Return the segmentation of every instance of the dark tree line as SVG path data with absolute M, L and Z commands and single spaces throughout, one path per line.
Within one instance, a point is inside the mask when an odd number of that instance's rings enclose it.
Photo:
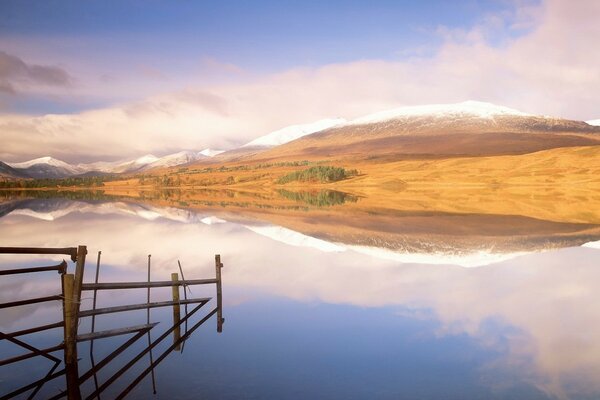
M 83 177 L 53 178 L 22 180 L 4 181 L 0 181 L 0 188 L 11 188 L 15 189 L 34 188 L 72 187 L 88 187 L 103 186 L 105 182 L 116 179 L 112 176 L 92 176 L 90 177 Z
M 341 167 L 323 166 L 316 166 L 305 170 L 292 172 L 279 178 L 277 183 L 282 184 L 294 181 L 307 182 L 319 182 L 323 183 L 339 181 L 354 176 L 358 175 L 358 171 L 354 169 L 352 170 L 347 170 Z

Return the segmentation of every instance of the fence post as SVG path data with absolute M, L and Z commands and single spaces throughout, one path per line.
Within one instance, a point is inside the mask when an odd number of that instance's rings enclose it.
M 178 343 L 174 350 L 179 351 L 181 346 L 180 341 L 181 334 L 180 333 L 180 326 L 176 324 L 180 323 L 180 307 L 179 303 L 180 299 L 179 292 L 179 285 L 172 285 L 172 295 L 174 304 L 173 305 L 173 324 L 178 327 L 174 330 L 174 343 Z M 177 282 L 179 281 L 177 273 L 172 273 L 171 278 L 172 282 Z
M 221 269 L 223 268 L 223 264 L 221 262 L 220 255 L 216 254 L 215 257 L 216 284 L 217 296 L 217 332 L 222 333 L 222 326 L 224 322 L 222 311 L 222 286 Z
M 74 278 L 74 274 L 62 274 L 63 303 L 64 333 L 64 359 L 66 372 L 67 390 L 67 396 L 69 400 L 81 398 L 78 382 L 77 354 L 76 347 L 76 333 L 73 332 L 73 322 L 74 317 L 73 313 L 74 309 L 72 302 L 73 298 Z

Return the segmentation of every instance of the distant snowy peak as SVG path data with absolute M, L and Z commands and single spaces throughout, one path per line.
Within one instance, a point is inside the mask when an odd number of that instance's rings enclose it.
M 270 133 L 253 140 L 241 147 L 259 146 L 266 147 L 272 147 L 284 144 L 310 134 L 325 130 L 345 123 L 346 119 L 337 118 L 333 119 L 324 119 L 312 123 L 299 125 L 293 125 Z
M 461 103 L 449 104 L 437 104 L 417 106 L 409 106 L 375 113 L 350 121 L 350 124 L 363 124 L 376 123 L 405 118 L 414 117 L 430 116 L 436 118 L 441 118 L 461 116 L 467 116 L 490 119 L 496 116 L 531 116 L 533 115 L 506 107 L 484 102 L 472 101 L 466 101 Z
M 585 122 L 589 125 L 596 126 L 600 126 L 600 119 L 595 119 L 597 120 L 591 120 Z
M 224 152 L 224 150 L 215 150 L 208 148 L 199 152 L 198 154 L 209 157 L 213 157 L 220 154 Z
M 198 160 L 207 156 L 201 154 L 197 152 L 189 151 L 182 151 L 177 153 L 171 154 L 160 158 L 156 158 L 155 160 L 151 162 L 146 164 L 142 169 L 150 169 L 162 167 L 171 167 L 185 164 L 193 162 Z
M 134 160 L 133 163 L 135 164 L 142 165 L 149 164 L 155 162 L 159 160 L 159 158 L 151 154 L 147 154 Z
M 49 156 L 45 156 L 47 157 L 42 157 L 31 160 L 25 162 L 15 163 L 5 163 L 12 167 L 22 169 L 32 167 L 32 166 L 42 164 L 60 168 L 69 169 L 77 169 L 69 164 L 63 161 L 54 158 Z
M 81 163 L 76 165 L 72 165 L 60 160 L 55 159 L 51 157 L 43 157 L 24 162 L 16 163 L 5 163 L 16 170 L 24 172 L 28 176 L 36 178 L 59 178 L 88 173 L 92 172 L 111 173 L 134 173 L 151 169 L 163 167 L 171 167 L 190 163 L 206 157 L 209 157 L 201 152 L 189 151 L 183 151 L 176 153 L 167 155 L 159 158 L 151 154 L 148 154 L 133 160 L 129 160 L 110 162 L 103 162 L 103 161 L 85 164 Z
M 76 166 L 74 166 L 62 161 L 49 156 L 38 158 L 24 162 L 16 163 L 6 163 L 6 164 L 30 177 L 37 178 L 58 178 L 78 174 L 86 171 Z

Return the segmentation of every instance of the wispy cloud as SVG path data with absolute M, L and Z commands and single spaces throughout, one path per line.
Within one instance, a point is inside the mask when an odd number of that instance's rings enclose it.
M 66 87 L 72 85 L 73 79 L 64 69 L 54 66 L 29 64 L 20 58 L 0 50 L 0 91 L 7 93 L 16 94 L 21 86 L 33 86 L 37 85 L 58 86 Z

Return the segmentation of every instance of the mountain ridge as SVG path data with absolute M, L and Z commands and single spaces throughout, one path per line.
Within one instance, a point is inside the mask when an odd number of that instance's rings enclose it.
M 159 157 L 149 154 L 130 160 L 111 162 L 82 163 L 73 165 L 49 156 L 18 163 L 5 163 L 3 177 L 59 178 L 73 176 L 89 176 L 107 174 L 128 174 L 160 170 L 199 163 L 218 164 L 233 162 L 257 162 L 265 160 L 287 160 L 356 158 L 363 159 L 384 159 L 391 160 L 409 157 L 418 158 L 523 154 L 554 148 L 600 145 L 600 119 L 584 122 L 527 113 L 510 108 L 480 101 L 465 101 L 459 103 L 410 106 L 381 111 L 350 120 L 339 118 L 327 118 L 305 124 L 291 125 L 258 137 L 242 146 L 225 151 L 213 150 L 208 148 L 198 152 L 185 150 Z
M 192 162 L 213 157 L 221 152 L 211 149 L 205 149 L 198 152 L 186 150 L 160 157 L 149 154 L 144 155 L 135 159 L 111 162 L 102 161 L 90 163 L 71 164 L 50 156 L 45 156 L 22 162 L 0 163 L 4 164 L 0 170 L 0 176 L 15 178 L 62 178 L 74 176 L 92 176 L 116 173 L 116 174 L 131 173 L 146 171 L 157 168 L 171 167 L 188 164 Z
M 290 159 L 322 159 L 346 157 L 441 157 L 522 154 L 553 148 L 600 145 L 600 128 L 584 122 L 546 116 L 534 115 L 488 103 L 468 101 L 454 104 L 407 107 L 375 113 L 352 120 L 347 123 L 311 134 L 251 156 L 255 160 Z

